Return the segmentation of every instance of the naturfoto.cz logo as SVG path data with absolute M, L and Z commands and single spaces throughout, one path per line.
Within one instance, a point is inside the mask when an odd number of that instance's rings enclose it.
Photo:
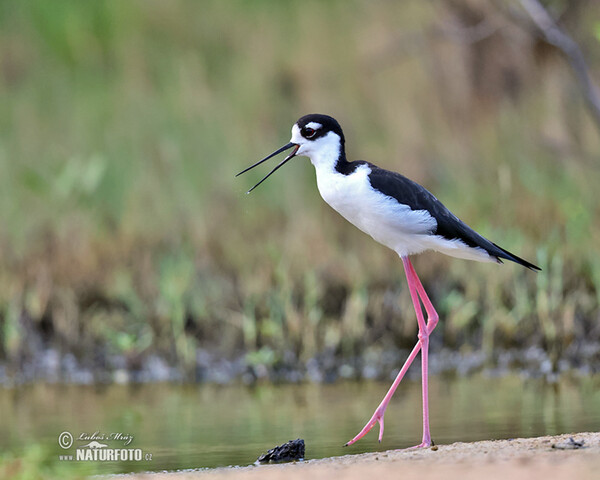
M 59 455 L 59 460 L 72 461 L 97 461 L 101 462 L 110 461 L 152 461 L 152 454 L 147 452 L 145 453 L 139 448 L 126 448 L 133 442 L 134 435 L 117 432 L 106 434 L 97 431 L 91 434 L 83 432 L 78 436 L 76 440 L 82 442 L 88 442 L 76 447 L 75 454 Z M 66 451 L 73 446 L 75 439 L 69 431 L 65 431 L 59 434 L 58 439 L 59 446 Z M 110 446 L 109 442 L 119 442 L 120 446 Z

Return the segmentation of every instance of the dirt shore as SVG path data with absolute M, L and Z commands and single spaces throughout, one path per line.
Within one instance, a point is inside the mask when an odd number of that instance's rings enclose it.
M 210 470 L 167 473 L 139 474 L 129 477 L 138 480 L 157 480 L 161 479 L 180 480 L 195 479 L 218 480 L 266 480 L 283 478 L 287 480 L 306 479 L 316 480 L 336 478 L 353 479 L 375 478 L 379 479 L 392 478 L 427 480 L 441 478 L 445 480 L 491 480 L 572 479 L 583 480 L 600 478 L 600 433 L 575 433 L 535 438 L 458 443 L 421 450 L 392 450 L 384 452 L 362 454 L 311 460 L 290 464 L 221 468 Z M 570 442 L 570 437 L 584 446 L 580 447 Z

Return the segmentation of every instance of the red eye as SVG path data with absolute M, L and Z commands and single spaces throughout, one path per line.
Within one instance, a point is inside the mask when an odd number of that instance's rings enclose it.
M 316 130 L 311 128 L 305 127 L 304 127 L 301 132 L 304 137 L 308 139 L 314 136 L 316 132 Z

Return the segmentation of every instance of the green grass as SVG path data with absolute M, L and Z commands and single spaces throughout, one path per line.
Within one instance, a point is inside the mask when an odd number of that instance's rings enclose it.
M 98 465 L 84 465 L 80 462 L 59 461 L 57 453 L 46 446 L 39 445 L 34 443 L 27 446 L 19 453 L 9 452 L 3 452 L 0 456 L 0 478 L 7 478 L 18 480 L 26 480 L 67 479 L 72 480 L 88 478 L 99 470 Z
M 536 275 L 513 265 L 480 265 L 430 254 L 415 261 L 442 319 L 438 334 L 452 348 L 497 349 L 541 344 L 559 358 L 563 348 L 586 337 L 598 341 L 597 323 L 600 294 L 598 167 L 599 138 L 561 58 L 544 67 L 529 66 L 540 78 L 524 85 L 517 101 L 501 98 L 484 107 L 461 75 L 453 75 L 463 59 L 457 46 L 445 39 L 427 42 L 425 32 L 445 18 L 443 6 L 418 2 L 218 2 L 29 1 L 3 3 L 0 13 L 0 359 L 16 367 L 32 353 L 32 339 L 40 334 L 46 343 L 91 363 L 96 352 L 137 357 L 156 351 L 189 372 L 193 370 L 196 348 L 208 348 L 226 356 L 247 352 L 248 363 L 274 364 L 289 350 L 304 361 L 327 349 L 345 355 L 412 344 L 417 330 L 399 259 L 338 217 L 318 196 L 310 164 L 297 159 L 249 196 L 243 194 L 263 172 L 253 172 L 236 179 L 233 174 L 288 141 L 290 126 L 300 115 L 315 111 L 334 114 L 346 129 L 349 157 L 370 159 L 422 182 L 469 224 L 509 250 L 540 264 L 544 271 Z M 578 37 L 587 43 L 594 72 L 599 70 L 597 27 L 587 21 L 579 25 Z M 417 35 L 416 47 L 386 51 L 405 32 Z

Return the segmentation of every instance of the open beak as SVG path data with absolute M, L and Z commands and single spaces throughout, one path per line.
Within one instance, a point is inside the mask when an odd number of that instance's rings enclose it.
M 274 156 L 284 151 L 294 147 L 294 150 L 287 156 L 261 180 L 259 182 L 246 192 L 248 194 L 257 187 L 263 182 L 271 175 L 282 166 L 295 156 L 300 146 L 301 145 L 295 144 L 290 142 L 258 162 L 245 169 L 236 175 L 236 177 L 250 170 L 268 160 Z

